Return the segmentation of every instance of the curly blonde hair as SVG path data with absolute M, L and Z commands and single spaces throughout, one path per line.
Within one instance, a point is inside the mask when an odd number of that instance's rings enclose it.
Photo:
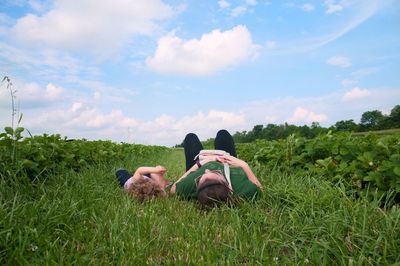
M 151 180 L 147 180 L 141 179 L 134 182 L 127 192 L 129 193 L 127 194 L 140 202 L 144 202 L 153 198 L 160 197 L 164 197 L 167 195 L 165 191 L 158 185 L 154 182 Z

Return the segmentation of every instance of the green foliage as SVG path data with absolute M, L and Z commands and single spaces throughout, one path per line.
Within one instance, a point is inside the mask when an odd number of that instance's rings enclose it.
M 236 132 L 233 136 L 236 143 L 248 143 L 259 139 L 270 140 L 274 140 L 285 139 L 291 135 L 293 135 L 310 139 L 329 132 L 329 131 L 336 132 L 341 132 L 345 131 L 350 132 L 361 132 L 400 128 L 400 105 L 396 105 L 391 111 L 389 116 L 382 114 L 382 112 L 377 110 L 364 112 L 361 118 L 360 124 L 356 124 L 353 120 L 342 120 L 337 122 L 329 128 L 321 127 L 318 122 L 313 122 L 310 126 L 306 125 L 300 126 L 292 125 L 285 123 L 281 125 L 269 124 L 265 126 L 259 125 L 254 126 L 252 130 L 248 131 Z
M 311 127 L 304 125 L 302 126 L 290 125 L 286 123 L 281 125 L 269 124 L 264 127 L 263 125 L 255 125 L 251 131 L 236 132 L 233 136 L 236 143 L 246 143 L 254 141 L 258 139 L 273 140 L 284 139 L 293 134 L 304 137 L 309 138 L 313 138 L 318 135 L 328 132 L 328 129 L 321 127 L 318 122 L 313 122 Z
M 360 127 L 364 130 L 376 130 L 381 129 L 380 124 L 381 126 L 383 119 L 384 121 L 384 116 L 381 111 L 377 110 L 373 110 L 375 111 L 368 111 L 363 113 L 360 122 Z
M 259 140 L 253 143 L 239 144 L 237 148 L 239 157 L 256 165 L 265 166 L 269 168 L 275 168 L 292 173 L 296 172 L 313 173 L 323 179 L 328 180 L 335 184 L 343 184 L 349 194 L 357 191 L 357 195 L 364 195 L 370 197 L 384 197 L 392 193 L 400 193 L 400 135 L 380 136 L 369 134 L 363 137 L 354 137 L 348 133 L 335 134 L 329 133 L 312 139 L 308 139 L 292 135 L 285 140 L 279 140 L 271 141 Z
M 167 147 L 136 145 L 123 143 L 118 144 L 108 141 L 68 140 L 66 137 L 62 138 L 59 134 L 51 135 L 44 134 L 40 136 L 34 136 L 27 138 L 22 137 L 23 128 L 19 127 L 14 130 L 10 127 L 6 127 L 3 133 L 0 134 L 0 177 L 7 179 L 13 179 L 26 176 L 33 179 L 70 170 L 79 171 L 90 166 L 121 161 L 127 158 L 138 158 L 147 156 L 152 153 L 156 153 L 167 150 Z
M 353 131 L 357 131 L 358 130 L 358 126 L 352 119 L 350 120 L 343 120 L 336 122 L 334 126 L 332 127 L 337 131 L 349 131 L 349 132 Z
M 396 105 L 391 111 L 391 112 L 388 119 L 389 121 L 388 120 L 389 125 L 388 128 L 400 128 L 400 105 Z
M 184 170 L 184 155 L 182 150 L 169 149 L 160 153 L 148 152 L 138 160 L 98 165 L 83 169 L 79 172 L 68 171 L 57 175 L 52 175 L 45 181 L 10 185 L 0 179 L 0 265 L 397 265 L 400 260 L 400 209 L 396 206 L 384 209 L 379 208 L 379 201 L 354 200 L 346 195 L 341 186 L 335 186 L 310 174 L 298 173 L 290 174 L 274 171 L 261 166 L 254 168 L 264 187 L 263 197 L 256 203 L 245 202 L 234 208 L 225 207 L 202 213 L 192 202 L 182 201 L 171 195 L 167 198 L 153 200 L 144 204 L 137 203 L 123 193 L 114 176 L 114 169 L 122 164 L 134 168 L 142 164 L 153 165 L 161 162 L 168 169 L 167 178 L 174 181 Z

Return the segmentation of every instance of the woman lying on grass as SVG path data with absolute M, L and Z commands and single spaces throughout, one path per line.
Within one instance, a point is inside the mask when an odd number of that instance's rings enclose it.
M 247 200 L 252 200 L 258 198 L 261 194 L 261 184 L 246 162 L 237 158 L 236 151 L 233 139 L 227 130 L 220 130 L 217 134 L 214 144 L 216 150 L 221 150 L 230 154 L 228 155 L 208 155 L 200 161 L 196 160 L 197 156 L 203 148 L 201 142 L 195 134 L 191 133 L 187 134 L 183 142 L 186 160 L 186 173 L 174 183 L 171 189 L 171 193 L 176 193 L 179 197 L 190 200 L 198 200 L 201 208 L 205 209 L 214 207 L 226 203 L 231 203 L 239 198 Z
M 165 171 L 166 173 L 166 168 L 162 166 L 158 166 L 154 167 L 139 167 L 132 176 L 126 169 L 118 169 L 115 174 L 120 184 L 129 195 L 136 199 L 140 202 L 153 198 L 158 197 L 165 197 L 167 194 L 165 190 L 169 183 L 164 177 Z

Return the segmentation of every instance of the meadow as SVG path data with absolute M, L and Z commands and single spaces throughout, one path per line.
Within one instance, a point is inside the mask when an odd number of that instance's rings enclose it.
M 184 157 L 182 149 L 126 144 L 114 144 L 109 142 L 69 141 L 58 136 L 45 136 L 14 140 L 18 134 L 8 132 L 0 136 L 1 159 L 0 200 L 0 265 L 103 265 L 107 264 L 130 265 L 306 265 L 400 265 L 400 209 L 388 190 L 388 194 L 376 193 L 378 186 L 369 179 L 372 186 L 356 187 L 364 192 L 355 197 L 352 182 L 347 183 L 333 178 L 343 173 L 337 157 L 322 152 L 324 147 L 332 148 L 328 141 L 310 157 L 315 158 L 314 166 L 302 169 L 300 160 L 310 159 L 303 152 L 295 153 L 301 148 L 310 147 L 298 140 L 292 139 L 264 144 L 256 143 L 238 146 L 238 156 L 248 160 L 265 188 L 262 198 L 254 203 L 243 202 L 234 208 L 224 207 L 206 212 L 200 211 L 196 203 L 183 201 L 173 196 L 163 199 L 157 199 L 141 204 L 128 197 L 120 188 L 114 175 L 115 168 L 124 167 L 132 170 L 141 165 L 163 165 L 168 169 L 167 178 L 174 181 L 184 172 Z M 386 145 L 389 152 L 385 160 L 379 152 L 380 165 L 365 174 L 375 171 L 385 175 L 379 168 L 383 163 L 389 161 L 400 139 L 384 141 L 367 136 L 366 141 L 371 142 L 371 138 Z M 337 169 L 320 161 L 315 154 L 326 155 Z M 286 150 L 273 157 L 270 149 L 287 145 Z M 388 165 L 392 172 L 398 167 L 396 160 Z M 326 175 L 326 169 L 335 169 L 335 176 Z M 355 160 L 363 164 L 363 158 L 360 154 Z

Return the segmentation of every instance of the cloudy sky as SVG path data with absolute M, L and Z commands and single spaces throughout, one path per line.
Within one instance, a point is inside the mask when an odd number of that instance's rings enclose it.
M 17 96 L 16 100 L 23 115 L 22 125 L 34 134 L 56 133 L 73 138 L 99 139 L 170 146 L 181 142 L 187 132 L 196 132 L 202 140 L 213 137 L 219 128 L 226 128 L 232 132 L 250 130 L 257 124 L 275 123 L 310 124 L 315 121 L 327 127 L 339 120 L 353 119 L 358 122 L 363 112 L 378 109 L 387 114 L 400 100 L 400 2 L 393 0 L 307 0 L 303 1 L 259 0 L 113 0 L 107 1 L 85 0 L 0 0 L 0 76 L 10 76 Z M 11 124 L 11 99 L 4 82 L 0 88 L 0 124 L 2 128 Z

